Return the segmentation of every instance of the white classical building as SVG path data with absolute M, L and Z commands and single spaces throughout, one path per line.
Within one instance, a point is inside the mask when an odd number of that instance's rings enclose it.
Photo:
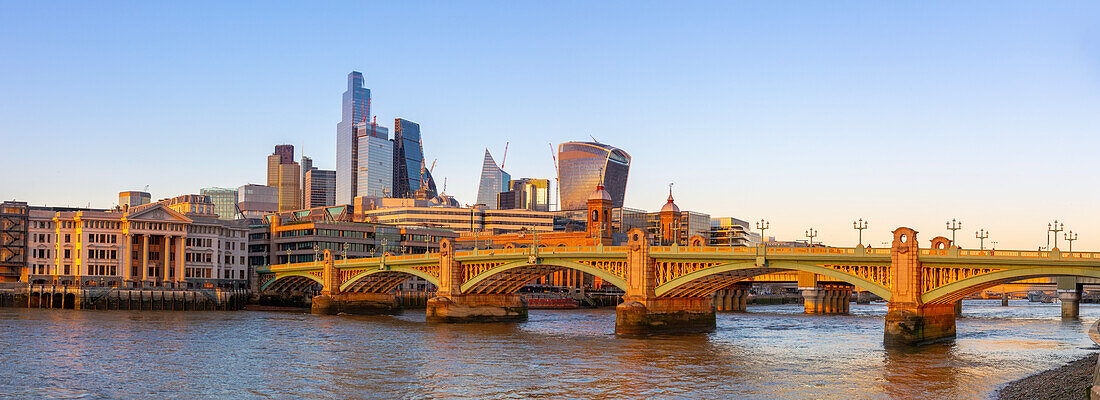
M 178 198 L 116 211 L 81 210 L 77 211 L 54 211 L 47 208 L 33 208 L 29 211 L 28 230 L 28 281 L 32 283 L 46 283 L 135 287 L 212 288 L 246 287 L 248 275 L 246 258 L 247 227 L 242 222 L 220 220 L 212 213 L 205 212 L 204 196 L 196 196 L 183 202 Z M 194 211 L 182 213 L 174 209 Z

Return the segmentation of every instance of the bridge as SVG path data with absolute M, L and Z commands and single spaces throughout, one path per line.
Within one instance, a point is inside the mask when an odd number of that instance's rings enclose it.
M 890 302 L 883 340 L 889 344 L 911 344 L 955 337 L 956 302 L 969 295 L 999 284 L 1035 278 L 1056 277 L 1064 317 L 1077 317 L 1081 288 L 1076 278 L 1100 278 L 1100 253 L 1084 252 L 992 250 L 965 250 L 934 242 L 932 248 L 919 248 L 916 231 L 904 227 L 894 230 L 891 248 L 837 247 L 781 248 L 772 247 L 652 246 L 644 230 L 630 230 L 624 246 L 527 247 L 455 251 L 452 240 L 442 240 L 438 253 L 337 260 L 328 252 L 319 262 L 274 265 L 257 268 L 260 291 L 293 292 L 321 285 L 321 294 L 313 299 L 314 313 L 391 312 L 396 308 L 391 290 L 412 275 L 425 279 L 438 287 L 437 296 L 428 302 L 427 315 L 428 322 L 523 321 L 527 316 L 526 304 L 517 292 L 525 285 L 554 272 L 577 269 L 624 290 L 623 302 L 617 306 L 616 332 L 622 335 L 715 328 L 714 292 L 745 293 L 737 286 L 770 274 L 795 272 L 809 311 L 845 311 L 848 299 L 835 293 L 854 287 L 874 293 Z

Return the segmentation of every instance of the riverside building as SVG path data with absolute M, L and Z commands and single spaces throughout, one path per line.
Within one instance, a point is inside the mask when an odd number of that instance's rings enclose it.
M 154 203 L 131 207 L 127 205 L 116 210 L 68 209 L 28 207 L 27 273 L 24 281 L 40 284 L 83 285 L 146 288 L 150 287 L 193 288 L 246 288 L 248 275 L 246 255 L 247 229 L 242 222 L 221 220 L 213 213 L 214 205 L 206 195 L 186 195 Z

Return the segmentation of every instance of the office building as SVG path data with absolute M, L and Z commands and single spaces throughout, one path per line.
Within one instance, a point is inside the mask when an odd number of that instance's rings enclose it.
M 389 140 L 388 129 L 373 123 L 358 124 L 357 151 L 357 191 L 356 196 L 392 197 L 393 175 L 393 142 Z
M 335 205 L 336 177 L 336 171 L 314 168 L 306 173 L 304 184 L 305 192 L 305 208 L 325 207 Z
M 709 243 L 712 246 L 743 247 L 755 247 L 761 243 L 761 239 L 759 233 L 752 232 L 750 228 L 750 224 L 746 221 L 730 217 L 719 217 L 717 218 L 711 218 L 710 238 Z
M 356 221 L 360 221 L 407 226 L 417 226 L 439 228 L 462 232 L 506 233 L 524 230 L 550 232 L 554 227 L 554 217 L 553 213 L 522 210 L 493 210 L 479 205 L 471 208 L 461 208 L 442 203 L 438 200 L 426 200 L 368 197 L 359 197 L 354 200 L 353 207 Z
M 274 154 L 268 156 L 267 171 L 267 186 L 278 188 L 278 205 L 280 211 L 295 210 L 301 208 L 301 186 L 300 182 L 301 172 L 300 165 L 293 161 L 293 145 L 278 145 Z
M 425 199 L 430 199 L 436 197 L 437 191 L 435 183 L 431 177 L 429 167 L 424 164 L 425 160 L 419 124 L 403 119 L 397 118 L 394 125 L 393 178 L 393 192 L 392 197 L 401 198 L 413 198 L 417 191 L 422 189 L 422 180 L 426 181 L 427 185 L 421 197 Z
M 523 178 L 516 180 L 511 180 L 508 185 L 508 191 L 498 194 L 498 209 L 523 209 L 535 211 L 549 211 L 549 197 L 550 183 L 548 179 L 544 179 Z
M 497 165 L 487 149 L 485 151 L 477 198 L 476 203 L 491 209 L 497 209 L 498 194 L 508 190 L 507 186 L 511 176 Z
M 217 214 L 218 218 L 224 220 L 233 220 L 239 218 L 239 213 L 237 209 L 238 199 L 238 189 L 228 188 L 219 188 L 214 187 L 210 188 L 205 188 L 200 190 L 200 194 L 209 197 L 214 206 L 214 213 Z
M 586 198 L 598 184 L 602 184 L 612 198 L 614 207 L 622 207 L 624 199 L 631 157 L 625 151 L 605 144 L 593 142 L 567 142 L 559 145 L 558 154 L 559 201 L 561 210 L 583 210 L 586 206 Z
M 278 189 L 263 185 L 249 184 L 238 187 L 238 208 L 242 218 L 254 221 L 262 219 L 265 215 L 278 212 Z
M 371 91 L 364 87 L 364 78 L 360 72 L 354 71 L 347 76 L 347 88 L 342 97 L 341 120 L 337 125 L 337 152 L 336 156 L 337 190 L 336 204 L 349 204 L 359 191 L 357 187 L 359 181 L 358 154 L 359 140 L 356 125 L 369 122 Z
M 151 197 L 150 193 L 142 191 L 124 191 L 119 193 L 119 206 L 124 208 L 147 204 L 151 203 Z

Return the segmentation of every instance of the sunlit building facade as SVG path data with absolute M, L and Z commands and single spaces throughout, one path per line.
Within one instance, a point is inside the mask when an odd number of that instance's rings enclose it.
M 622 207 L 624 199 L 631 158 L 625 151 L 605 144 L 592 142 L 567 142 L 558 146 L 558 172 L 561 210 L 585 210 L 587 197 L 600 182 L 611 196 L 614 207 Z
M 305 188 L 305 208 L 309 208 L 331 206 L 335 205 L 335 196 L 336 172 L 331 170 L 322 170 L 314 168 L 306 173 L 304 186 Z

